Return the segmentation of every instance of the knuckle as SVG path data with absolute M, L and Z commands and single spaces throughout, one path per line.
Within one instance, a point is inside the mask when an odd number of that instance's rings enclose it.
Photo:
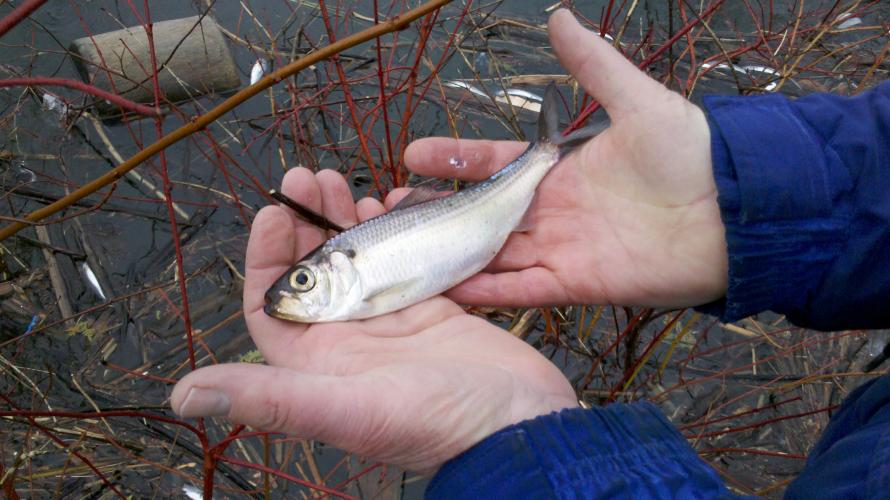
M 258 409 L 258 426 L 264 430 L 287 431 L 292 424 L 292 414 L 290 405 L 281 399 L 273 398 L 266 398 Z

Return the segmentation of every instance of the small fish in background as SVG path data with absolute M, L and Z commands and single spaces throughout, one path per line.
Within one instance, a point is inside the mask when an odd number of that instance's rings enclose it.
M 743 73 L 753 78 L 758 74 L 762 74 L 769 75 L 773 77 L 781 77 L 781 73 L 777 70 L 763 65 L 746 65 L 742 66 L 733 64 L 708 62 L 704 62 L 700 67 L 706 70 L 710 69 L 721 70 L 731 70 L 738 73 Z M 763 86 L 763 90 L 768 91 L 773 91 L 778 85 L 777 81 L 772 81 Z M 787 79 L 796 85 L 798 84 L 790 79 Z
M 93 271 L 87 262 L 83 261 L 81 264 L 81 269 L 90 287 L 102 301 L 107 301 L 106 297 Z
M 503 104 L 508 104 L 514 107 L 538 113 L 541 111 L 541 105 L 543 98 L 537 94 L 521 89 L 510 88 L 505 90 L 499 90 L 494 93 L 494 101 Z M 471 93 L 487 100 L 490 100 L 489 94 L 468 82 L 456 80 L 443 82 L 445 86 L 467 90 Z
M 190 484 L 186 484 L 182 486 L 183 495 L 190 500 L 203 500 L 203 492 L 196 487 Z
M 496 101 L 507 103 L 515 107 L 535 112 L 540 112 L 543 99 L 540 95 L 521 89 L 510 88 L 505 90 L 499 90 L 495 95 Z
M 835 19 L 835 22 L 841 23 L 834 27 L 841 30 L 849 28 L 863 23 L 862 19 L 858 17 L 852 17 L 851 18 L 852 14 L 848 12 L 839 14 Z
M 254 64 L 251 69 L 250 76 L 250 86 L 256 83 L 260 80 L 267 74 L 270 72 L 270 63 L 268 59 L 263 58 L 259 58 Z

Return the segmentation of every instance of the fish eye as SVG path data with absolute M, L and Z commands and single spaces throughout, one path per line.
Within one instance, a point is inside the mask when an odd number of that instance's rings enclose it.
M 313 288 L 316 280 L 314 274 L 307 268 L 302 266 L 295 269 L 289 276 L 289 285 L 295 290 L 301 292 L 307 292 Z

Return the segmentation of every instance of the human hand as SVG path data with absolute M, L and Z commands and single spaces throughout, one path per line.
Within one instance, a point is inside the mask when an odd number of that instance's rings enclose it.
M 489 268 L 445 294 L 460 303 L 517 306 L 537 306 L 549 304 L 595 303 L 668 307 L 684 307 L 705 303 L 724 296 L 727 285 L 727 250 L 711 165 L 709 128 L 702 110 L 641 72 L 599 36 L 583 28 L 567 10 L 557 10 L 549 20 L 550 39 L 561 63 L 608 112 L 612 125 L 559 162 L 539 186 L 537 197 L 531 208 L 532 230 L 513 234 Z M 427 138 L 412 143 L 404 154 L 409 169 L 424 175 L 480 180 L 487 177 L 524 151 L 526 144 L 518 142 Z M 457 171 L 448 162 L 453 156 L 467 161 L 467 167 Z
M 264 207 L 254 220 L 247 251 L 243 309 L 250 334 L 269 364 L 224 364 L 202 368 L 180 379 L 171 396 L 171 407 L 183 417 L 224 416 L 256 428 L 323 441 L 360 455 L 425 473 L 507 425 L 578 404 L 572 387 L 557 368 L 529 345 L 482 319 L 467 314 L 453 302 L 440 296 L 398 312 L 367 320 L 309 325 L 290 323 L 267 316 L 263 311 L 264 293 L 287 268 L 325 239 L 322 231 L 298 219 L 287 208 Z M 371 198 L 355 204 L 344 178 L 331 170 L 314 174 L 299 167 L 286 173 L 281 192 L 345 228 L 384 212 L 384 206 Z

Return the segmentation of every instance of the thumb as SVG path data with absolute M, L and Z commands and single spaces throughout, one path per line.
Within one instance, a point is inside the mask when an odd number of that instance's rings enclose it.
M 578 81 L 589 94 L 606 108 L 612 120 L 620 120 L 622 116 L 641 108 L 647 103 L 652 102 L 665 90 L 663 86 L 642 72 L 600 36 L 584 28 L 567 9 L 559 9 L 551 15 L 548 24 L 548 29 L 551 42 L 560 62 Z
M 171 408 L 183 418 L 225 416 L 236 422 L 260 429 L 288 434 L 343 445 L 345 417 L 355 409 L 356 401 L 362 400 L 362 391 L 370 391 L 361 380 L 352 380 L 357 377 L 337 377 L 302 373 L 287 369 L 258 364 L 241 363 L 216 365 L 200 369 L 187 375 L 177 383 L 171 395 Z M 331 432 L 339 428 L 339 434 Z

